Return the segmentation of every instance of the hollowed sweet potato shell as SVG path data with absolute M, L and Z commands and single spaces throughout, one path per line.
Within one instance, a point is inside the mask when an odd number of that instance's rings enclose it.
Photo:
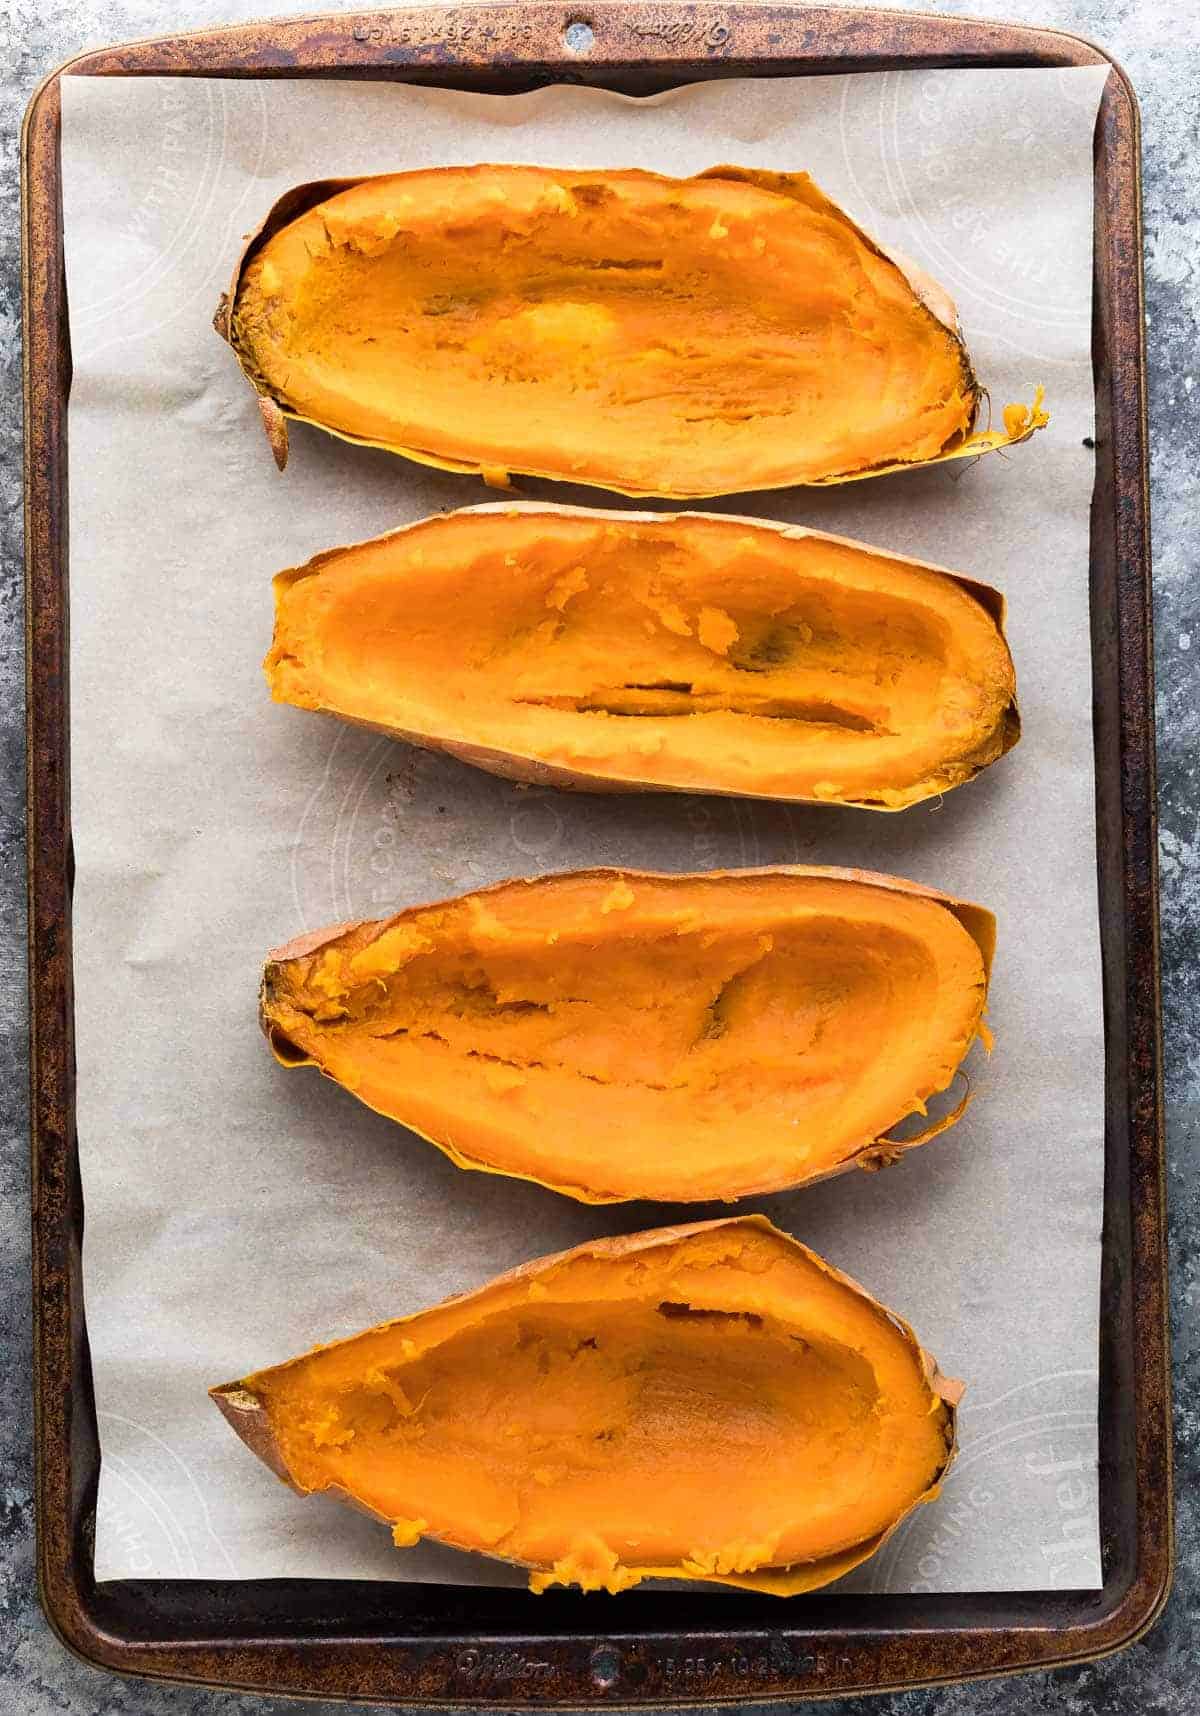
M 260 998 L 262 1024 L 277 1058 L 286 1066 L 314 1065 L 364 1103 L 431 1141 L 461 1167 L 529 1179 L 585 1202 L 731 1200 L 809 1183 L 857 1166 L 877 1169 L 945 1130 L 959 1118 L 968 1099 L 909 1137 L 891 1130 L 949 1086 L 977 1035 L 990 1042 L 983 1017 L 995 934 L 990 912 L 910 883 L 868 872 L 782 867 L 682 875 L 596 869 L 506 882 L 461 897 L 307 935 L 267 957 Z
M 527 1567 L 534 1592 L 558 1584 L 618 1592 L 652 1578 L 679 1577 L 791 1596 L 829 1583 L 873 1555 L 914 1508 L 934 1498 L 954 1456 L 954 1416 L 962 1386 L 942 1377 L 908 1325 L 844 1275 L 759 1216 L 597 1240 L 520 1268 L 475 1291 L 210 1391 L 239 1437 L 300 1494 L 326 1491 L 387 1522 L 402 1549 L 423 1537 Z
M 947 292 L 913 265 L 872 240 L 803 173 L 777 174 L 724 166 L 685 180 L 639 170 L 602 171 L 480 164 L 302 185 L 279 199 L 247 246 L 214 320 L 257 392 L 276 460 L 286 462 L 288 417 L 444 470 L 476 473 L 502 487 L 514 472 L 588 484 L 631 495 L 685 498 L 853 479 L 989 451 L 1023 440 L 1048 421 L 1040 401 L 1005 406 L 1002 428 L 975 429 L 982 396 Z
M 1003 632 L 1004 600 L 997 591 L 939 568 L 802 527 L 707 514 L 617 513 L 544 504 L 504 503 L 436 516 L 363 543 L 327 551 L 275 578 L 275 630 L 264 672 L 276 700 L 330 713 L 519 780 L 594 791 L 679 790 L 900 810 L 967 782 L 1018 742 L 1015 672 Z

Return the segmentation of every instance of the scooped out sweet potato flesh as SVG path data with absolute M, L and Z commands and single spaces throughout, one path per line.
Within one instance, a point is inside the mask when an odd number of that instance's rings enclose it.
M 695 1578 L 787 1595 L 824 1585 L 869 1557 L 913 1507 L 932 1498 L 954 1455 L 954 1409 L 962 1388 L 941 1377 L 909 1327 L 810 1251 L 757 1217 L 600 1240 L 524 1267 L 476 1291 L 211 1391 L 218 1406 L 250 1447 L 299 1492 L 332 1491 L 390 1524 L 400 1548 L 424 1537 L 526 1566 L 535 1592 L 557 1583 L 618 1592 L 655 1576 Z
M 304 937 L 268 957 L 261 994 L 262 1022 L 278 1058 L 287 1065 L 313 1064 L 368 1105 L 431 1140 L 460 1165 L 534 1180 L 584 1201 L 729 1199 L 794 1186 L 858 1165 L 878 1167 L 951 1124 L 963 1106 L 901 1143 L 889 1130 L 949 1085 L 982 1025 L 995 925 L 985 910 L 870 872 L 781 869 L 670 875 L 598 870 L 507 882 L 457 899 Z
M 369 542 L 329 552 L 275 579 L 276 630 L 265 668 L 275 699 L 329 712 L 461 757 L 494 772 L 584 788 L 670 788 L 900 809 L 967 781 L 1017 741 L 1015 683 L 998 594 L 930 567 L 822 533 L 708 515 L 619 514 L 531 505 L 473 509 L 433 518 Z
M 512 471 L 599 485 L 619 492 L 684 498 L 850 478 L 995 448 L 1025 438 L 1047 420 L 1039 404 L 1006 408 L 1004 429 L 972 434 L 980 395 L 949 298 L 937 284 L 877 246 L 803 174 L 768 174 L 723 167 L 687 180 L 641 171 L 591 171 L 485 165 L 441 168 L 297 188 L 277 205 L 248 249 L 216 320 L 262 398 L 279 462 L 286 460 L 286 415 L 442 468 L 479 472 L 501 482 Z

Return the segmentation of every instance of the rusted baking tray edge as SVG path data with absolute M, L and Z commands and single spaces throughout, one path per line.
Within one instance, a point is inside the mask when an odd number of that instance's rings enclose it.
M 85 53 L 45 81 L 30 102 L 23 141 L 29 863 L 37 1498 L 41 1601 L 61 1640 L 90 1662 L 124 1672 L 221 1687 L 410 1705 L 639 1706 L 790 1700 L 945 1682 L 1089 1660 L 1128 1645 L 1154 1621 L 1168 1592 L 1172 1567 L 1149 546 L 1146 471 L 1138 110 L 1130 84 L 1113 65 L 1096 131 L 1094 336 L 1097 476 L 1092 510 L 1091 577 L 1100 888 L 1106 1039 L 1106 1174 L 1101 1323 L 1101 1590 L 991 1595 L 811 1596 L 790 1602 L 730 1594 L 719 1601 L 663 1592 L 616 1599 L 416 1585 L 313 1581 L 93 1581 L 91 1547 L 99 1456 L 81 1292 L 82 1210 L 74 1129 L 67 645 L 66 409 L 70 380 L 58 154 L 61 75 L 326 76 L 389 78 L 506 92 L 569 79 L 641 93 L 703 78 L 916 68 L 1112 64 L 1094 45 L 1053 31 L 931 15 L 779 5 L 645 5 L 599 0 L 594 4 L 379 11 L 273 21 Z

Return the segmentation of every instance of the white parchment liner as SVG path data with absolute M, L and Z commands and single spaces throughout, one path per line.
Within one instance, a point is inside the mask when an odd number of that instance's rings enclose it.
M 322 1080 L 277 1069 L 254 1022 L 261 953 L 301 930 L 524 873 L 603 863 L 681 869 L 796 861 L 886 869 L 988 904 L 999 917 L 992 1063 L 971 1062 L 981 1095 L 959 1127 L 897 1167 L 757 1204 L 909 1319 L 947 1371 L 965 1378 L 960 1461 L 939 1502 L 923 1510 L 851 1584 L 900 1591 L 1075 1587 L 1098 1583 L 1095 1426 L 1103 1091 L 1088 613 L 1092 132 L 1104 70 L 956 71 L 709 83 L 642 103 L 576 86 L 505 99 L 361 82 L 65 78 L 63 85 L 65 224 L 74 378 L 70 409 L 71 683 L 79 1138 L 86 1208 L 85 1285 L 103 1455 L 96 1551 L 98 1577 L 315 1575 L 504 1582 L 504 1570 L 429 1546 L 398 1554 L 382 1529 L 324 1500 L 295 1498 L 243 1450 L 205 1398 L 206 1386 L 426 1303 L 586 1236 L 705 1214 L 668 1205 L 587 1209 L 525 1184 L 468 1175 Z M 956 297 L 974 360 L 998 410 L 1045 382 L 1052 425 L 1010 455 L 822 491 L 793 490 L 705 505 L 833 530 L 963 571 L 1005 591 L 1025 730 L 1017 751 L 943 802 L 894 816 L 697 797 L 580 797 L 521 790 L 453 763 L 270 701 L 259 668 L 271 632 L 270 574 L 325 547 L 488 496 L 480 485 L 294 427 L 288 472 L 275 472 L 251 392 L 208 323 L 243 234 L 288 186 L 309 179 L 478 160 L 694 171 L 722 162 L 807 171 L 871 231 L 935 274 Z M 527 483 L 530 496 L 605 505 L 597 492 Z

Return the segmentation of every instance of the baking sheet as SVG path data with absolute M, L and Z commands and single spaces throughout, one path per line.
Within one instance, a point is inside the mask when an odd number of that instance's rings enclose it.
M 895 1168 L 752 1202 L 911 1319 L 946 1371 L 967 1378 L 960 1460 L 946 1486 L 847 1587 L 896 1591 L 1012 1590 L 1098 1584 L 1095 1418 L 1103 1140 L 1103 1053 L 1096 895 L 1088 606 L 1092 130 L 1105 69 L 928 72 L 710 83 L 642 102 L 574 86 L 503 98 L 359 82 L 65 78 L 62 83 L 65 240 L 74 368 L 69 427 L 72 766 L 79 1145 L 86 1211 L 84 1283 L 103 1454 L 96 1537 L 97 1578 L 306 1575 L 510 1583 L 505 1570 L 429 1545 L 397 1554 L 384 1529 L 326 1500 L 294 1498 L 235 1441 L 205 1397 L 206 1386 L 466 1288 L 525 1258 L 605 1233 L 677 1219 L 678 1206 L 581 1207 L 532 1186 L 468 1175 L 320 1078 L 277 1068 L 255 1026 L 261 954 L 300 930 L 527 873 L 600 863 L 683 869 L 792 860 L 891 870 L 989 904 L 999 917 L 992 1063 L 971 1062 L 980 1097 L 957 1129 Z M 1006 590 L 1024 721 L 1022 745 L 970 787 L 898 816 L 691 796 L 587 797 L 524 789 L 270 700 L 258 668 L 271 631 L 270 574 L 325 547 L 488 496 L 476 480 L 432 472 L 294 426 L 288 472 L 274 472 L 251 393 L 208 322 L 244 234 L 288 186 L 312 178 L 480 160 L 695 171 L 721 161 L 811 171 L 828 194 L 949 286 L 996 409 L 1046 383 L 1051 427 L 1012 454 L 828 490 L 736 497 L 706 507 L 812 524 L 955 567 Z M 621 507 L 619 498 L 531 481 L 525 495 Z

